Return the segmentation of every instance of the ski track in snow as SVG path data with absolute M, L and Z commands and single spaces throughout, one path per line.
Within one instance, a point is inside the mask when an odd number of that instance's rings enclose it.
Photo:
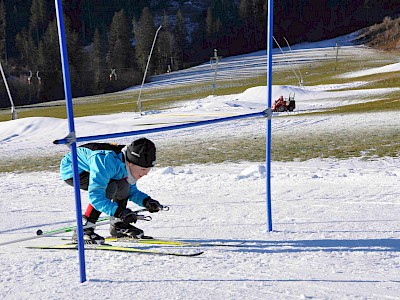
M 9 245 L 0 248 L 0 258 L 3 264 L 1 299 L 22 299 L 39 295 L 44 299 L 75 297 L 93 298 L 101 295 L 106 299 L 112 299 L 116 294 L 130 297 L 139 293 L 141 298 L 154 299 L 188 298 L 193 299 L 260 299 L 264 297 L 278 299 L 307 298 L 328 299 L 396 299 L 399 288 L 399 206 L 397 186 L 399 182 L 398 159 L 369 162 L 354 159 L 343 162 L 315 160 L 305 163 L 272 163 L 272 170 L 274 231 L 266 234 L 265 193 L 265 167 L 261 164 L 239 163 L 204 166 L 194 165 L 172 168 L 156 168 L 139 182 L 141 189 L 171 206 L 170 211 L 152 215 L 153 222 L 139 224 L 145 231 L 158 237 L 175 238 L 191 241 L 245 242 L 245 247 L 204 248 L 205 253 L 197 258 L 175 258 L 90 251 L 86 253 L 89 282 L 78 284 L 77 253 L 72 251 L 42 251 L 25 249 L 23 244 Z M 61 227 L 74 223 L 74 208 L 70 186 L 61 184 L 57 173 L 40 172 L 27 176 L 23 174 L 0 174 L 0 188 L 3 192 L 1 220 L 10 226 L 0 228 L 0 233 L 5 240 L 32 235 L 39 228 Z M 29 244 L 58 243 L 57 237 L 34 240 Z M 12 203 L 16 209 L 6 210 L 5 203 Z M 98 233 L 107 234 L 106 226 L 98 229 Z

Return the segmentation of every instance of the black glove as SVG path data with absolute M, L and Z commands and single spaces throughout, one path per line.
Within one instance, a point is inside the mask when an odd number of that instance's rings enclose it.
M 162 209 L 162 205 L 156 200 L 155 200 L 150 197 L 143 199 L 143 204 L 147 210 L 151 213 L 157 212 L 161 210 Z
M 128 224 L 132 223 L 136 223 L 137 219 L 137 214 L 130 209 L 129 208 L 125 208 L 125 209 L 121 211 L 121 212 L 118 216 L 118 218 L 120 218 L 122 222 L 128 225 Z

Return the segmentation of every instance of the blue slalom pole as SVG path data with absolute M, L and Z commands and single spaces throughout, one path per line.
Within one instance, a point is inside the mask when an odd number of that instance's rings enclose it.
M 59 38 L 60 50 L 62 66 L 64 86 L 65 95 L 67 110 L 69 129 L 69 143 L 72 156 L 73 177 L 75 197 L 76 213 L 77 224 L 78 246 L 79 254 L 80 276 L 81 283 L 86 281 L 85 259 L 84 248 L 83 233 L 82 214 L 81 203 L 79 178 L 77 158 L 76 144 L 75 131 L 74 118 L 70 80 L 68 57 L 64 24 L 62 4 L 62 0 L 55 0 Z
M 271 151 L 272 129 L 272 114 L 271 110 L 272 98 L 272 54 L 273 44 L 272 40 L 273 32 L 273 0 L 268 0 L 268 12 L 267 35 L 267 58 L 268 62 L 267 75 L 267 93 L 269 116 L 268 114 L 267 122 L 266 135 L 267 133 L 266 142 L 266 194 L 267 214 L 267 218 L 268 232 L 272 232 L 272 221 L 271 188 Z

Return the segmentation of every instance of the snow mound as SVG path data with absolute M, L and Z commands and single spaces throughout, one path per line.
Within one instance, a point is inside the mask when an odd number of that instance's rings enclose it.
M 256 179 L 261 178 L 265 178 L 266 173 L 266 169 L 264 165 L 253 165 L 243 170 L 237 178 L 238 179 L 245 179 L 252 178 Z
M 153 175 L 169 175 L 186 174 L 193 174 L 192 170 L 189 168 L 184 169 L 180 170 L 176 170 L 175 168 L 171 167 L 164 167 L 166 168 L 161 168 L 156 170 L 151 173 Z
M 162 175 L 173 175 L 175 174 L 174 169 L 173 167 L 165 167 L 167 168 L 162 168 L 153 172 L 153 174 Z
M 263 104 L 265 107 L 267 103 L 267 86 L 258 86 L 256 87 L 250 88 L 243 92 L 237 99 L 241 102 L 248 102 L 252 103 Z M 272 86 L 272 99 L 278 99 L 282 94 L 286 98 L 291 94 L 302 95 L 308 95 L 310 92 L 303 89 L 299 87 L 292 86 L 288 86 Z

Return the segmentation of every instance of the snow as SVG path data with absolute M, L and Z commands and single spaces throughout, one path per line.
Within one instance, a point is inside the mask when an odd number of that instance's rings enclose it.
M 58 244 L 61 237 L 71 237 L 69 233 L 19 243 L 0 246 L 0 299 L 116 299 L 353 299 L 400 299 L 399 185 L 400 159 L 387 157 L 368 161 L 358 158 L 344 160 L 314 159 L 303 162 L 271 162 L 272 211 L 273 231 L 267 232 L 266 189 L 266 162 L 249 162 L 157 167 L 138 182 L 139 188 L 169 207 L 169 211 L 151 214 L 153 221 L 136 223 L 148 234 L 158 238 L 225 243 L 243 243 L 238 247 L 195 247 L 204 251 L 201 256 L 191 258 L 108 252 L 85 251 L 87 282 L 79 283 L 78 253 L 73 251 L 36 250 L 24 248 L 31 245 Z M 58 172 L 0 173 L 0 189 L 2 196 L 0 215 L 0 243 L 33 236 L 38 228 L 45 231 L 75 224 L 75 206 L 72 188 L 61 181 Z M 338 106 L 393 92 L 398 89 L 336 91 L 347 86 L 332 85 L 315 87 L 273 86 L 273 97 L 296 93 L 296 112 L 275 114 L 273 120 L 273 132 L 296 135 L 317 133 L 323 130 L 332 134 L 348 129 L 400 128 L 398 112 L 338 115 L 296 115 L 301 112 Z M 76 132 L 79 137 L 155 127 L 165 123 L 178 123 L 260 111 L 265 108 L 266 87 L 254 87 L 240 94 L 199 99 L 170 110 L 146 112 L 144 116 L 131 113 L 76 118 Z M 66 137 L 68 121 L 54 118 L 27 118 L 0 123 L 0 159 L 31 159 L 49 152 L 67 153 L 66 146 L 52 144 L 53 140 Z M 195 138 L 205 142 L 214 136 L 265 135 L 265 119 L 254 118 L 189 129 L 148 135 L 161 149 L 173 142 L 185 144 Z M 187 248 L 136 245 L 145 248 L 159 248 L 178 251 L 191 251 Z M 97 228 L 98 234 L 108 235 L 107 225 Z M 87 193 L 82 191 L 82 207 L 87 205 Z M 132 138 L 120 138 L 118 142 L 128 143 Z M 313 51 L 312 45 L 307 45 L 305 52 Z M 352 82 L 353 86 L 364 84 Z
M 240 94 L 210 97 L 187 102 L 179 107 L 165 111 L 156 111 L 146 112 L 143 117 L 137 113 L 126 112 L 117 114 L 76 118 L 75 126 L 78 137 L 84 137 L 91 136 L 94 132 L 98 135 L 138 130 L 149 128 L 160 127 L 160 124 L 175 124 L 257 112 L 264 110 L 266 105 L 266 87 L 261 86 L 251 88 Z M 47 152 L 49 147 L 55 152 L 65 152 L 66 148 L 62 146 L 54 147 L 53 141 L 67 136 L 68 124 L 66 119 L 32 117 L 8 121 L 0 123 L 0 149 L 3 158 L 27 157 Z M 272 93 L 273 99 L 277 99 L 281 95 L 295 94 L 296 104 L 296 110 L 292 114 L 368 101 L 369 97 L 379 97 L 383 94 L 393 93 L 400 90 L 400 88 L 372 89 L 365 89 L 342 91 L 338 91 L 333 87 L 325 87 L 326 91 L 316 87 L 273 86 Z M 322 127 L 325 123 L 327 127 L 345 128 L 362 119 L 361 126 L 370 126 L 372 122 L 379 121 L 384 126 L 392 126 L 399 123 L 396 112 L 392 113 L 374 113 L 374 118 L 368 117 L 369 120 L 345 116 L 339 116 L 344 121 L 338 124 L 336 116 L 326 116 L 317 121 Z M 207 127 L 196 129 L 196 133 L 206 138 L 212 135 L 230 135 L 232 129 L 242 125 L 245 132 L 258 132 L 265 127 L 263 119 L 254 120 L 250 119 L 234 123 L 229 123 L 218 129 L 211 132 Z M 287 120 L 282 118 L 276 123 L 276 130 L 289 126 L 294 122 L 298 124 L 315 123 L 315 118 L 303 117 Z M 191 139 L 191 131 L 180 131 L 174 135 L 182 139 L 186 136 Z M 162 137 L 170 136 L 168 134 L 160 133 L 155 136 L 164 142 Z M 125 138 L 116 142 L 128 143 L 130 139 Z M 292 126 L 292 130 L 302 130 L 302 127 Z M 281 113 L 276 115 L 287 115 L 287 113 Z
M 395 64 L 391 64 L 381 67 L 373 68 L 365 70 L 358 71 L 356 72 L 352 72 L 344 74 L 339 77 L 346 78 L 350 78 L 366 76 L 376 74 L 383 73 L 400 71 L 400 63 L 393 63 Z
M 273 233 L 266 233 L 265 172 L 263 164 L 244 164 L 196 165 L 156 170 L 140 181 L 140 188 L 171 207 L 170 211 L 154 214 L 152 222 L 139 224 L 145 231 L 158 237 L 173 238 L 190 241 L 245 242 L 246 247 L 204 248 L 205 254 L 196 258 L 178 258 L 86 251 L 88 281 L 80 285 L 77 252 L 24 249 L 25 245 L 56 244 L 60 242 L 56 237 L 0 247 L 0 258 L 2 267 L 0 295 L 2 299 L 27 299 L 39 296 L 40 299 L 87 299 L 124 297 L 146 299 L 300 299 L 304 297 L 322 299 L 398 299 L 400 284 L 398 276 L 400 267 L 399 250 L 398 186 L 400 173 L 398 159 L 369 162 L 353 159 L 342 162 L 314 160 L 303 163 L 273 163 L 272 177 Z M 3 241 L 33 235 L 38 228 L 49 229 L 73 224 L 74 210 L 71 188 L 61 183 L 57 173 L 39 172 L 31 174 L 1 174 L 0 186 L 3 196 L 1 215 L 2 225 L 0 233 Z M 105 225 L 97 231 L 106 235 L 107 229 Z

